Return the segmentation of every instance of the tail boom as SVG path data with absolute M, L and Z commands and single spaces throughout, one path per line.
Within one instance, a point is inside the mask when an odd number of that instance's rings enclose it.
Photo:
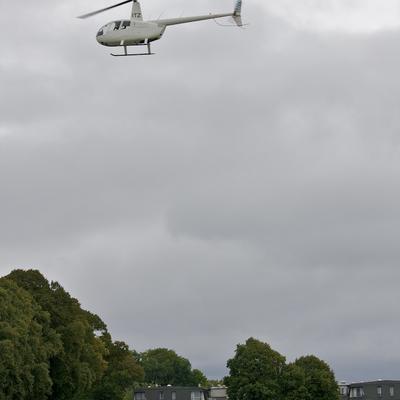
M 155 23 L 161 26 L 167 26 L 180 24 L 193 22 L 206 20 L 215 19 L 226 17 L 232 17 L 237 26 L 243 26 L 242 20 L 241 18 L 242 0 L 236 0 L 235 7 L 233 13 L 215 14 L 211 14 L 199 16 L 188 17 L 184 17 L 165 19 L 154 20 L 149 22 Z M 136 3 L 137 0 L 135 0 L 134 4 Z

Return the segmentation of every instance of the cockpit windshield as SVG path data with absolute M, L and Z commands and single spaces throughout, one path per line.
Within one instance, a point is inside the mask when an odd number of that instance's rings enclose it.
M 128 20 L 124 20 L 122 21 L 115 21 L 111 22 L 104 26 L 98 31 L 97 36 L 98 37 L 114 31 L 123 30 L 129 27 L 130 25 L 130 21 Z

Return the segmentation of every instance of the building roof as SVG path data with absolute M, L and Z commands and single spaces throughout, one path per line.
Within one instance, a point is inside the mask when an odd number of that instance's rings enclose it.
M 359 386 L 373 384 L 400 384 L 400 380 L 375 380 L 373 381 L 368 381 L 352 382 L 347 384 L 347 386 Z
M 194 391 L 203 390 L 209 390 L 207 389 L 202 387 L 194 386 L 151 386 L 149 387 L 141 387 L 134 390 L 135 392 L 139 392 L 147 390 L 190 390 Z

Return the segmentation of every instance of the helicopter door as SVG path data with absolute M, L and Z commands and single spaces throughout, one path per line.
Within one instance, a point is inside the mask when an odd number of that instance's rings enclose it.
M 130 21 L 124 20 L 126 21 L 123 21 L 120 29 L 122 30 L 125 29 L 130 26 Z

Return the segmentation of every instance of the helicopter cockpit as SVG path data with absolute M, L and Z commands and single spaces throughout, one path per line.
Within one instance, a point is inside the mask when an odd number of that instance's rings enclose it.
M 101 28 L 98 32 L 96 36 L 98 37 L 114 31 L 122 30 L 126 29 L 131 26 L 130 25 L 130 21 L 128 20 L 124 20 L 120 21 L 114 21 L 109 23 Z

